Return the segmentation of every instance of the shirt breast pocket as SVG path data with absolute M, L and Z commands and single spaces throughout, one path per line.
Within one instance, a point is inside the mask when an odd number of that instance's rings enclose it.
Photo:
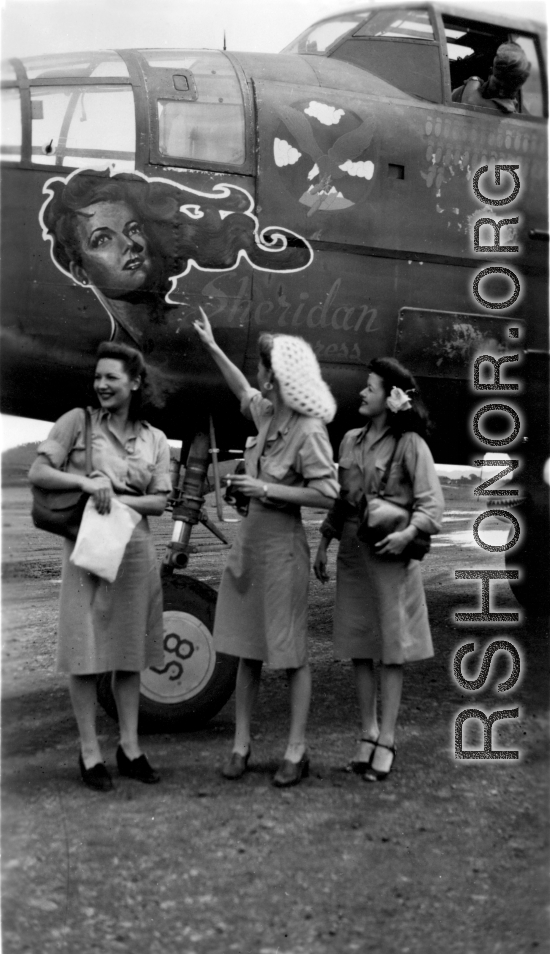
M 286 463 L 274 460 L 273 460 L 268 457 L 263 459 L 262 466 L 262 473 L 277 481 L 281 481 L 285 478 L 289 471 L 289 465 Z

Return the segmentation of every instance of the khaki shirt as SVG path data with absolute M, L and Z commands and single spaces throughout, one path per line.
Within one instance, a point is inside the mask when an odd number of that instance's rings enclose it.
M 432 535 L 440 531 L 444 506 L 444 498 L 431 453 L 425 441 L 415 432 L 406 432 L 398 441 L 399 445 L 391 466 L 385 492 L 385 499 L 411 511 L 411 523 L 421 530 Z M 340 498 L 350 506 L 350 513 L 358 510 L 363 499 L 378 492 L 387 466 L 396 445 L 396 439 L 388 428 L 366 449 L 365 441 L 370 425 L 363 428 L 352 430 L 346 433 L 340 446 L 339 461 Z M 331 518 L 329 514 L 322 529 L 332 531 Z
M 333 499 L 337 498 L 339 490 L 336 467 L 326 427 L 321 420 L 296 413 L 290 409 L 280 423 L 274 436 L 267 437 L 274 411 L 272 403 L 262 397 L 258 390 L 250 388 L 242 399 L 241 410 L 245 416 L 252 419 L 258 431 L 258 435 L 247 439 L 245 453 L 245 465 L 247 474 L 265 481 L 284 484 L 288 486 L 307 486 Z
M 93 409 L 92 414 L 92 469 L 110 478 L 115 494 L 139 495 L 161 493 L 169 493 L 172 488 L 170 476 L 170 453 L 168 443 L 163 432 L 144 421 L 132 422 L 133 432 L 124 445 L 110 427 L 110 412 L 102 409 Z M 85 421 L 83 409 L 75 408 L 62 416 L 54 425 L 47 439 L 39 445 L 37 453 L 45 456 L 52 466 L 68 473 L 85 474 Z
M 486 97 L 482 94 L 481 89 L 486 86 L 479 77 L 473 76 L 466 80 L 463 86 L 459 87 L 452 91 L 452 98 L 453 102 L 482 107 L 495 113 L 506 114 L 511 114 L 519 112 L 518 101 L 514 98 Z

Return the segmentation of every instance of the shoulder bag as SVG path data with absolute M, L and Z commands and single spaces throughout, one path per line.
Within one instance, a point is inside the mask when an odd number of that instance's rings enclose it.
M 76 540 L 85 505 L 90 495 L 79 490 L 47 490 L 33 485 L 32 489 L 33 501 L 31 513 L 34 525 L 38 528 L 71 540 Z M 84 408 L 85 428 L 86 477 L 90 474 L 92 470 L 91 425 L 91 415 L 90 408 Z
M 403 530 L 410 524 L 411 513 L 408 509 L 386 499 L 386 488 L 392 464 L 395 458 L 399 442 L 396 441 L 393 452 L 387 465 L 377 494 L 364 498 L 363 503 L 363 518 L 357 530 L 357 535 L 360 540 L 372 547 L 390 533 Z M 417 530 L 417 535 L 405 548 L 400 554 L 377 554 L 382 559 L 407 561 L 411 559 L 422 560 L 429 551 L 431 544 L 431 535 L 423 531 Z

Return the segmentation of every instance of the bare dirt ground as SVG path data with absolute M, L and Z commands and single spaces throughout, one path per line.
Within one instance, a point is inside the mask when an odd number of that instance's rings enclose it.
M 309 738 L 313 775 L 292 791 L 274 790 L 270 779 L 284 750 L 287 716 L 284 673 L 265 672 L 255 721 L 251 771 L 238 783 L 224 782 L 218 769 L 232 742 L 233 701 L 200 732 L 147 736 L 143 742 L 153 764 L 162 770 L 162 784 L 151 788 L 115 776 L 116 791 L 108 795 L 89 792 L 78 779 L 76 733 L 64 678 L 54 674 L 56 612 L 60 572 L 60 545 L 56 539 L 33 529 L 29 516 L 30 498 L 27 488 L 8 488 L 4 493 L 3 861 L 4 871 L 3 940 L 5 954 L 112 954 L 343 954 L 354 951 L 387 954 L 516 954 L 546 951 L 548 788 L 546 733 L 549 635 L 543 623 L 454 625 L 453 611 L 479 609 L 480 583 L 455 581 L 454 569 L 502 566 L 502 557 L 456 544 L 436 547 L 422 565 L 436 650 L 435 660 L 410 666 L 406 677 L 395 770 L 384 784 L 369 785 L 343 771 L 357 736 L 357 713 L 349 664 L 332 661 L 330 628 L 335 576 L 324 589 L 313 580 L 310 599 L 310 638 L 314 691 Z M 486 689 L 473 693 L 458 689 L 451 674 L 454 652 L 467 641 L 483 647 L 493 639 L 511 639 L 522 653 L 521 679 L 509 693 L 497 693 L 496 686 L 511 670 L 504 653 L 495 657 Z M 520 750 L 520 761 L 454 759 L 454 721 L 458 711 L 471 706 L 489 712 L 519 707 L 520 718 L 494 724 L 494 747 Z M 225 549 L 201 536 L 201 547 L 188 570 L 217 588 L 225 557 Z M 470 493 L 452 490 L 447 493 L 448 518 L 443 532 L 466 531 L 475 507 Z M 114 768 L 116 725 L 102 712 L 99 721 L 106 760 Z M 491 585 L 492 604 L 510 612 L 518 608 L 505 584 Z M 170 517 L 155 522 L 159 556 L 170 532 Z M 311 548 L 315 549 L 320 514 L 305 513 Z M 477 654 L 467 675 L 477 674 L 481 657 Z M 466 739 L 479 746 L 474 729 Z

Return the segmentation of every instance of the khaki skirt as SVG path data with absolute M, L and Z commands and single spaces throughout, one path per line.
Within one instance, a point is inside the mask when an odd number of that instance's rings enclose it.
M 147 521 L 144 517 L 136 528 L 126 548 L 116 580 L 110 584 L 75 566 L 69 559 L 75 544 L 66 540 L 64 545 L 58 634 L 57 671 L 83 675 L 117 670 L 137 672 L 153 666 L 162 666 L 164 657 L 163 649 L 162 594 L 158 564 Z
M 336 597 L 334 616 L 334 654 L 337 659 L 370 659 L 388 664 L 398 664 L 426 659 L 434 655 L 419 561 L 390 561 L 373 555 L 369 547 L 357 538 L 358 518 L 351 518 L 345 523 L 337 559 Z
M 310 566 L 309 550 L 298 507 L 291 512 L 267 507 L 252 497 L 248 514 L 243 520 L 222 577 L 217 603 L 214 630 L 214 640 L 217 651 L 240 657 L 263 661 L 274 669 L 299 668 L 307 662 L 307 606 Z

